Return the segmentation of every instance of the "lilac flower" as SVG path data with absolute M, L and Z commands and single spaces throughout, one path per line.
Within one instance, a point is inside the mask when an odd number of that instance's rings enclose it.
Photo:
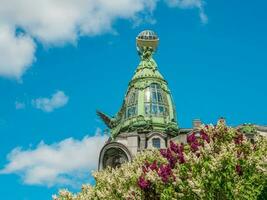
M 194 133 L 191 134 L 187 136 L 187 141 L 189 144 L 193 142 L 197 139 Z
M 165 159 L 167 156 L 167 149 L 160 149 L 161 156 L 162 155 Z
M 179 148 L 178 144 L 177 144 L 172 141 L 170 141 L 170 148 L 173 152 L 178 153 L 179 152 Z
M 170 166 L 171 165 L 161 165 L 158 171 L 158 174 L 161 178 L 164 183 L 167 183 L 168 182 L 170 177 L 173 176 L 172 170 Z
M 200 133 L 201 138 L 207 142 L 208 143 L 210 143 L 210 139 L 208 135 L 206 135 L 208 134 L 203 131 L 205 130 L 201 130 Z
M 243 134 L 238 134 L 234 139 L 235 144 L 242 144 L 242 143 L 244 139 Z
M 168 160 L 170 160 L 173 156 L 171 151 L 169 150 L 171 149 L 161 149 L 160 152 L 162 156 Z
M 172 141 L 170 141 L 170 148 L 174 153 L 179 154 L 182 152 L 183 152 L 184 148 L 182 143 L 181 145 L 175 143 Z
M 147 167 L 146 166 L 142 166 L 142 170 L 145 175 L 148 171 Z
M 239 164 L 237 165 L 236 166 L 236 171 L 239 176 L 242 176 L 243 174 L 242 168 Z
M 192 151 L 195 152 L 199 150 L 199 146 L 200 146 L 199 142 L 197 140 L 192 143 L 190 145 Z
M 140 176 L 138 180 L 138 186 L 142 189 L 144 190 L 149 188 L 150 184 L 151 183 L 142 176 Z
M 182 164 L 186 162 L 185 158 L 183 153 L 180 153 L 178 156 L 179 163 Z
M 183 152 L 184 150 L 184 144 L 182 142 L 180 145 L 180 151 Z
M 156 159 L 149 167 L 151 170 L 158 170 L 158 167 Z
M 169 149 L 164 150 L 166 149 L 161 149 L 160 152 L 163 157 L 167 159 L 171 168 L 175 168 L 174 167 L 177 162 L 177 159 L 172 153 L 170 149 L 168 148 Z
M 173 156 L 168 159 L 169 163 L 169 166 L 172 168 L 174 168 L 177 162 L 177 158 Z

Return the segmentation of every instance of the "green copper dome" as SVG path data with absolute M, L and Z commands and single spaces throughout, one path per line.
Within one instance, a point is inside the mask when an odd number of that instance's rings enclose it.
M 110 117 L 101 112 L 98 112 L 99 115 L 111 130 L 112 139 L 121 133 L 128 133 L 136 131 L 141 133 L 155 131 L 161 132 L 175 136 L 178 132 L 178 126 L 176 120 L 176 113 L 174 104 L 172 100 L 171 94 L 166 81 L 165 80 L 158 70 L 157 65 L 153 58 L 153 55 L 157 48 L 159 39 L 153 31 L 143 31 L 136 37 L 137 50 L 141 60 L 130 82 L 121 108 L 115 117 L 110 118 Z

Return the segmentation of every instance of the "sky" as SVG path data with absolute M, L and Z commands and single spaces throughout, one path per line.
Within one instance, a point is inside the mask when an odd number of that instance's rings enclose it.
M 78 191 L 82 183 L 95 183 L 90 173 L 97 168 L 98 153 L 108 136 L 104 134 L 106 128 L 96 115 L 96 109 L 112 115 L 116 114 L 120 107 L 129 82 L 139 62 L 134 39 L 142 30 L 149 29 L 154 30 L 160 38 L 160 44 L 155 57 L 160 71 L 168 82 L 176 107 L 180 128 L 191 128 L 192 120 L 198 118 L 205 123 L 215 123 L 219 117 L 225 117 L 229 125 L 234 126 L 244 123 L 267 125 L 267 47 L 267 3 L 261 0 L 249 1 L 236 0 L 232 1 L 187 0 L 40 0 L 12 1 L 0 0 L 0 147 L 0 197 L 6 200 L 47 200 L 61 188 L 68 188 L 72 191 Z

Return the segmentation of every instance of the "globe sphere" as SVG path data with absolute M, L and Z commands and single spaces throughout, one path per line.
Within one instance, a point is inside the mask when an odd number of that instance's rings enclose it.
M 146 47 L 151 47 L 153 51 L 157 51 L 156 50 L 158 46 L 159 39 L 157 35 L 154 31 L 150 30 L 145 30 L 141 32 L 140 32 L 136 38 L 136 41 L 137 49 L 140 53 Z

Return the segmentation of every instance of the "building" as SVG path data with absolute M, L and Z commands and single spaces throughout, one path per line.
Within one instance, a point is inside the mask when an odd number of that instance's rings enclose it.
M 196 131 L 201 124 L 201 120 L 193 120 L 193 127 L 189 129 L 184 129 L 179 127 L 177 122 L 175 106 L 167 82 L 160 73 L 153 56 L 157 49 L 159 41 L 158 36 L 152 31 L 147 30 L 142 32 L 137 36 L 136 41 L 137 51 L 141 60 L 130 82 L 121 108 L 115 117 L 110 117 L 102 112 L 98 111 L 98 114 L 110 130 L 111 136 L 102 149 L 99 158 L 99 170 L 106 168 L 107 166 L 118 167 L 124 162 L 131 161 L 136 154 L 144 149 L 159 148 L 166 148 L 170 140 L 177 140 L 185 143 L 187 134 Z M 267 133 L 267 127 L 261 127 L 257 126 L 254 132 L 258 128 L 262 135 Z M 246 130 L 250 130 L 248 127 Z

